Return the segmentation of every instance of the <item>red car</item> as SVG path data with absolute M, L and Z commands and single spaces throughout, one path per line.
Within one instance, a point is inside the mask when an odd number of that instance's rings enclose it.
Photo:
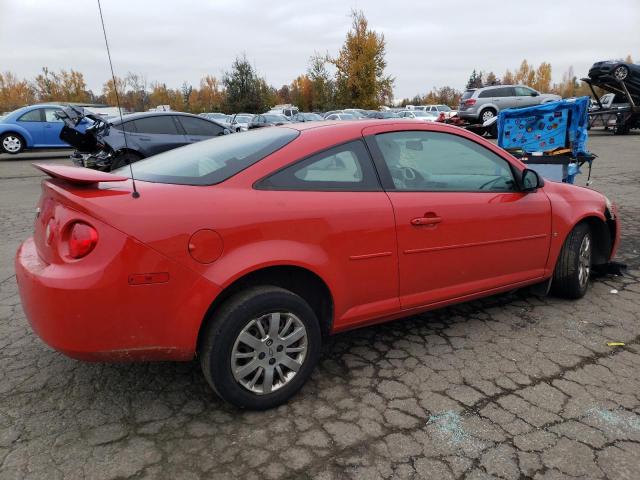
M 571 299 L 586 294 L 591 267 L 607 264 L 616 251 L 620 232 L 615 209 L 603 194 L 573 185 L 545 182 L 508 153 L 467 131 L 435 122 L 377 121 L 294 124 L 221 137 L 164 153 L 132 165 L 138 195 L 134 195 L 128 167 L 108 173 L 67 166 L 38 166 L 52 177 L 44 181 L 33 235 L 19 249 L 15 264 L 23 307 L 34 330 L 47 344 L 73 358 L 96 361 L 200 360 L 206 379 L 223 399 L 243 408 L 264 409 L 283 403 L 304 385 L 318 360 L 322 339 L 330 334 L 534 284 Z

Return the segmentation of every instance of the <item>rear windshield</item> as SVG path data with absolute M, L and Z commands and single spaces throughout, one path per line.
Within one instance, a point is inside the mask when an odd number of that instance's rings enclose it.
M 461 98 L 461 100 L 465 100 L 469 98 L 474 94 L 475 90 L 476 89 L 471 89 L 473 90 L 466 90 L 463 94 Z
M 213 185 L 224 181 L 293 141 L 300 134 L 297 130 L 286 128 L 257 129 L 244 133 L 231 134 L 203 141 L 169 151 L 132 164 L 135 179 L 150 182 L 189 185 Z M 116 169 L 117 174 L 129 176 L 129 166 Z

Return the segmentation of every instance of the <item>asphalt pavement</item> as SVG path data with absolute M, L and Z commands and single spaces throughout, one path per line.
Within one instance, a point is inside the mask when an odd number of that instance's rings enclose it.
M 585 298 L 577 301 L 536 297 L 524 291 L 501 295 L 338 335 L 325 344 L 319 367 L 299 395 L 286 405 L 267 412 L 243 412 L 222 403 L 204 382 L 197 363 L 95 364 L 70 360 L 43 344 L 30 328 L 22 311 L 13 272 L 13 256 L 19 242 L 30 235 L 42 176 L 29 165 L 33 159 L 0 160 L 0 479 L 151 479 L 308 479 L 487 479 L 640 479 L 640 154 L 640 134 L 619 137 L 594 130 L 588 145 L 598 156 L 593 169 L 593 186 L 618 203 L 624 232 L 618 258 L 629 265 L 627 276 L 595 278 Z M 68 162 L 63 156 L 47 161 Z

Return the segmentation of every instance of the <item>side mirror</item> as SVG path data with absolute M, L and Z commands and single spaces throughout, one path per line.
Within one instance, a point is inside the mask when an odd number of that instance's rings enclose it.
M 535 91 L 534 90 L 531 94 L 531 96 L 536 97 L 540 95 L 539 92 Z
M 231 132 L 229 129 L 225 128 L 224 127 L 223 134 L 223 135 L 227 135 L 232 133 Z
M 521 190 L 524 192 L 532 192 L 545 185 L 542 178 L 538 175 L 536 171 L 530 169 L 526 169 L 522 172 L 521 183 Z

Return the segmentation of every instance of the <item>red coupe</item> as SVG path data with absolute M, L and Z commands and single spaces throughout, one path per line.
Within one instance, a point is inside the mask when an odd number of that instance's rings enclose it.
M 33 237 L 26 240 L 17 252 L 16 270 L 23 307 L 35 332 L 52 347 L 74 358 L 96 361 L 190 360 L 198 356 L 206 379 L 223 399 L 242 408 L 264 409 L 283 403 L 304 385 L 318 360 L 322 339 L 330 334 L 530 285 L 573 299 L 586 294 L 591 268 L 607 264 L 616 251 L 620 233 L 615 209 L 603 194 L 573 185 L 547 182 L 508 153 L 477 136 L 456 127 L 435 123 L 390 120 L 335 123 L 310 123 L 268 128 L 213 139 L 164 153 L 132 165 L 137 195 L 127 167 L 108 173 L 63 166 L 38 166 L 51 177 L 43 182 Z

